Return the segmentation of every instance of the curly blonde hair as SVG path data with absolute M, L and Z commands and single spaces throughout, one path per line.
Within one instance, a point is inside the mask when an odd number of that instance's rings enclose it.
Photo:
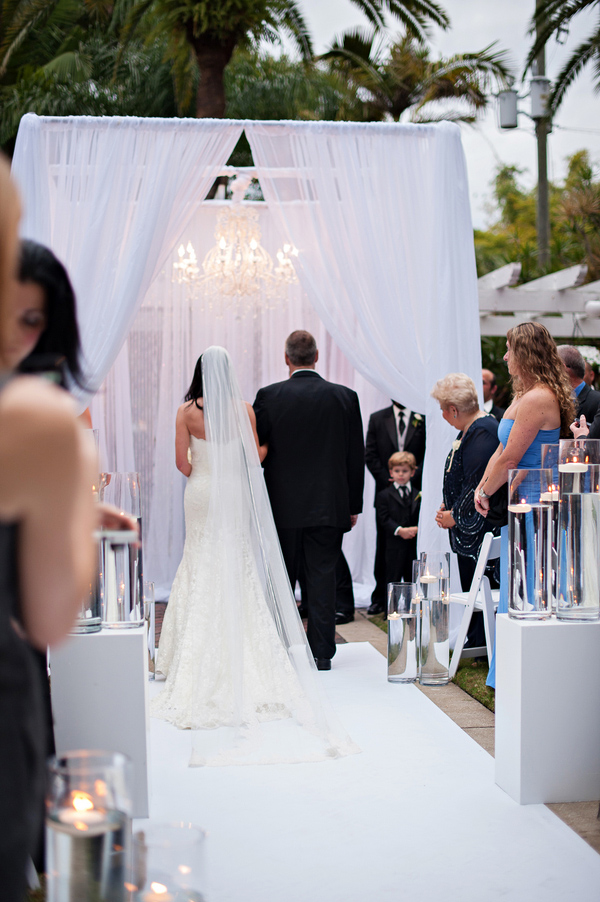
M 439 403 L 442 410 L 447 410 L 452 404 L 462 413 L 475 413 L 479 408 L 479 402 L 475 383 L 467 374 L 459 372 L 449 374 L 436 382 L 430 394 Z
M 507 333 L 507 339 L 514 361 L 521 372 L 536 383 L 547 386 L 553 393 L 558 401 L 561 418 L 561 437 L 571 437 L 569 427 L 575 416 L 575 409 L 570 382 L 563 363 L 558 353 L 556 344 L 547 328 L 538 322 L 526 322 L 511 328 Z M 516 398 L 520 396 L 526 391 L 519 376 L 512 376 L 512 382 Z

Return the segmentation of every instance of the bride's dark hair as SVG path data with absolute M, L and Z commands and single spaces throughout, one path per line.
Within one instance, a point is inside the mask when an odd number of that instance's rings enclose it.
M 202 354 L 197 361 L 193 376 L 192 381 L 184 399 L 185 402 L 194 402 L 199 409 L 203 409 L 198 403 L 198 399 L 203 397 L 202 363 Z

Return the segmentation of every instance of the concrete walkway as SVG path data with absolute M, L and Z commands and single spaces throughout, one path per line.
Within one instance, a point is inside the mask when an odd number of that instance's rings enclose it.
M 419 687 L 424 694 L 452 720 L 493 757 L 495 735 L 494 714 L 452 682 L 446 686 L 433 689 L 429 687 Z M 551 810 L 593 848 L 600 854 L 600 821 L 597 817 L 599 802 L 551 803 L 547 807 Z M 337 633 L 346 642 L 368 642 L 385 657 L 387 656 L 387 635 L 372 622 L 362 610 L 357 610 L 354 622 L 337 626 Z

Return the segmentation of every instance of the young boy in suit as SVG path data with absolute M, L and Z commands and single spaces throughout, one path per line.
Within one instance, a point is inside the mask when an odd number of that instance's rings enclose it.
M 409 452 L 402 451 L 392 454 L 388 462 L 391 484 L 377 496 L 376 502 L 377 514 L 385 534 L 385 548 L 386 582 L 412 582 L 412 563 L 416 556 L 416 545 L 417 527 L 420 504 L 420 492 L 410 483 L 418 465 L 414 456 Z

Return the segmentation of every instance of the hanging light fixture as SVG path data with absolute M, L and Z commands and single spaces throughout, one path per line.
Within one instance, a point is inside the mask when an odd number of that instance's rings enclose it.
M 218 212 L 215 233 L 215 245 L 204 258 L 201 274 L 193 246 L 189 242 L 185 250 L 182 244 L 178 251 L 179 261 L 174 263 L 174 281 L 192 283 L 191 291 L 206 294 L 210 307 L 234 307 L 239 315 L 252 310 L 256 316 L 259 308 L 271 308 L 277 306 L 286 295 L 288 286 L 298 281 L 292 260 L 299 252 L 293 245 L 286 243 L 277 252 L 277 265 L 261 243 L 261 232 L 258 212 L 241 202 L 252 178 L 248 173 L 242 176 L 238 173 L 232 189 L 233 201 Z

